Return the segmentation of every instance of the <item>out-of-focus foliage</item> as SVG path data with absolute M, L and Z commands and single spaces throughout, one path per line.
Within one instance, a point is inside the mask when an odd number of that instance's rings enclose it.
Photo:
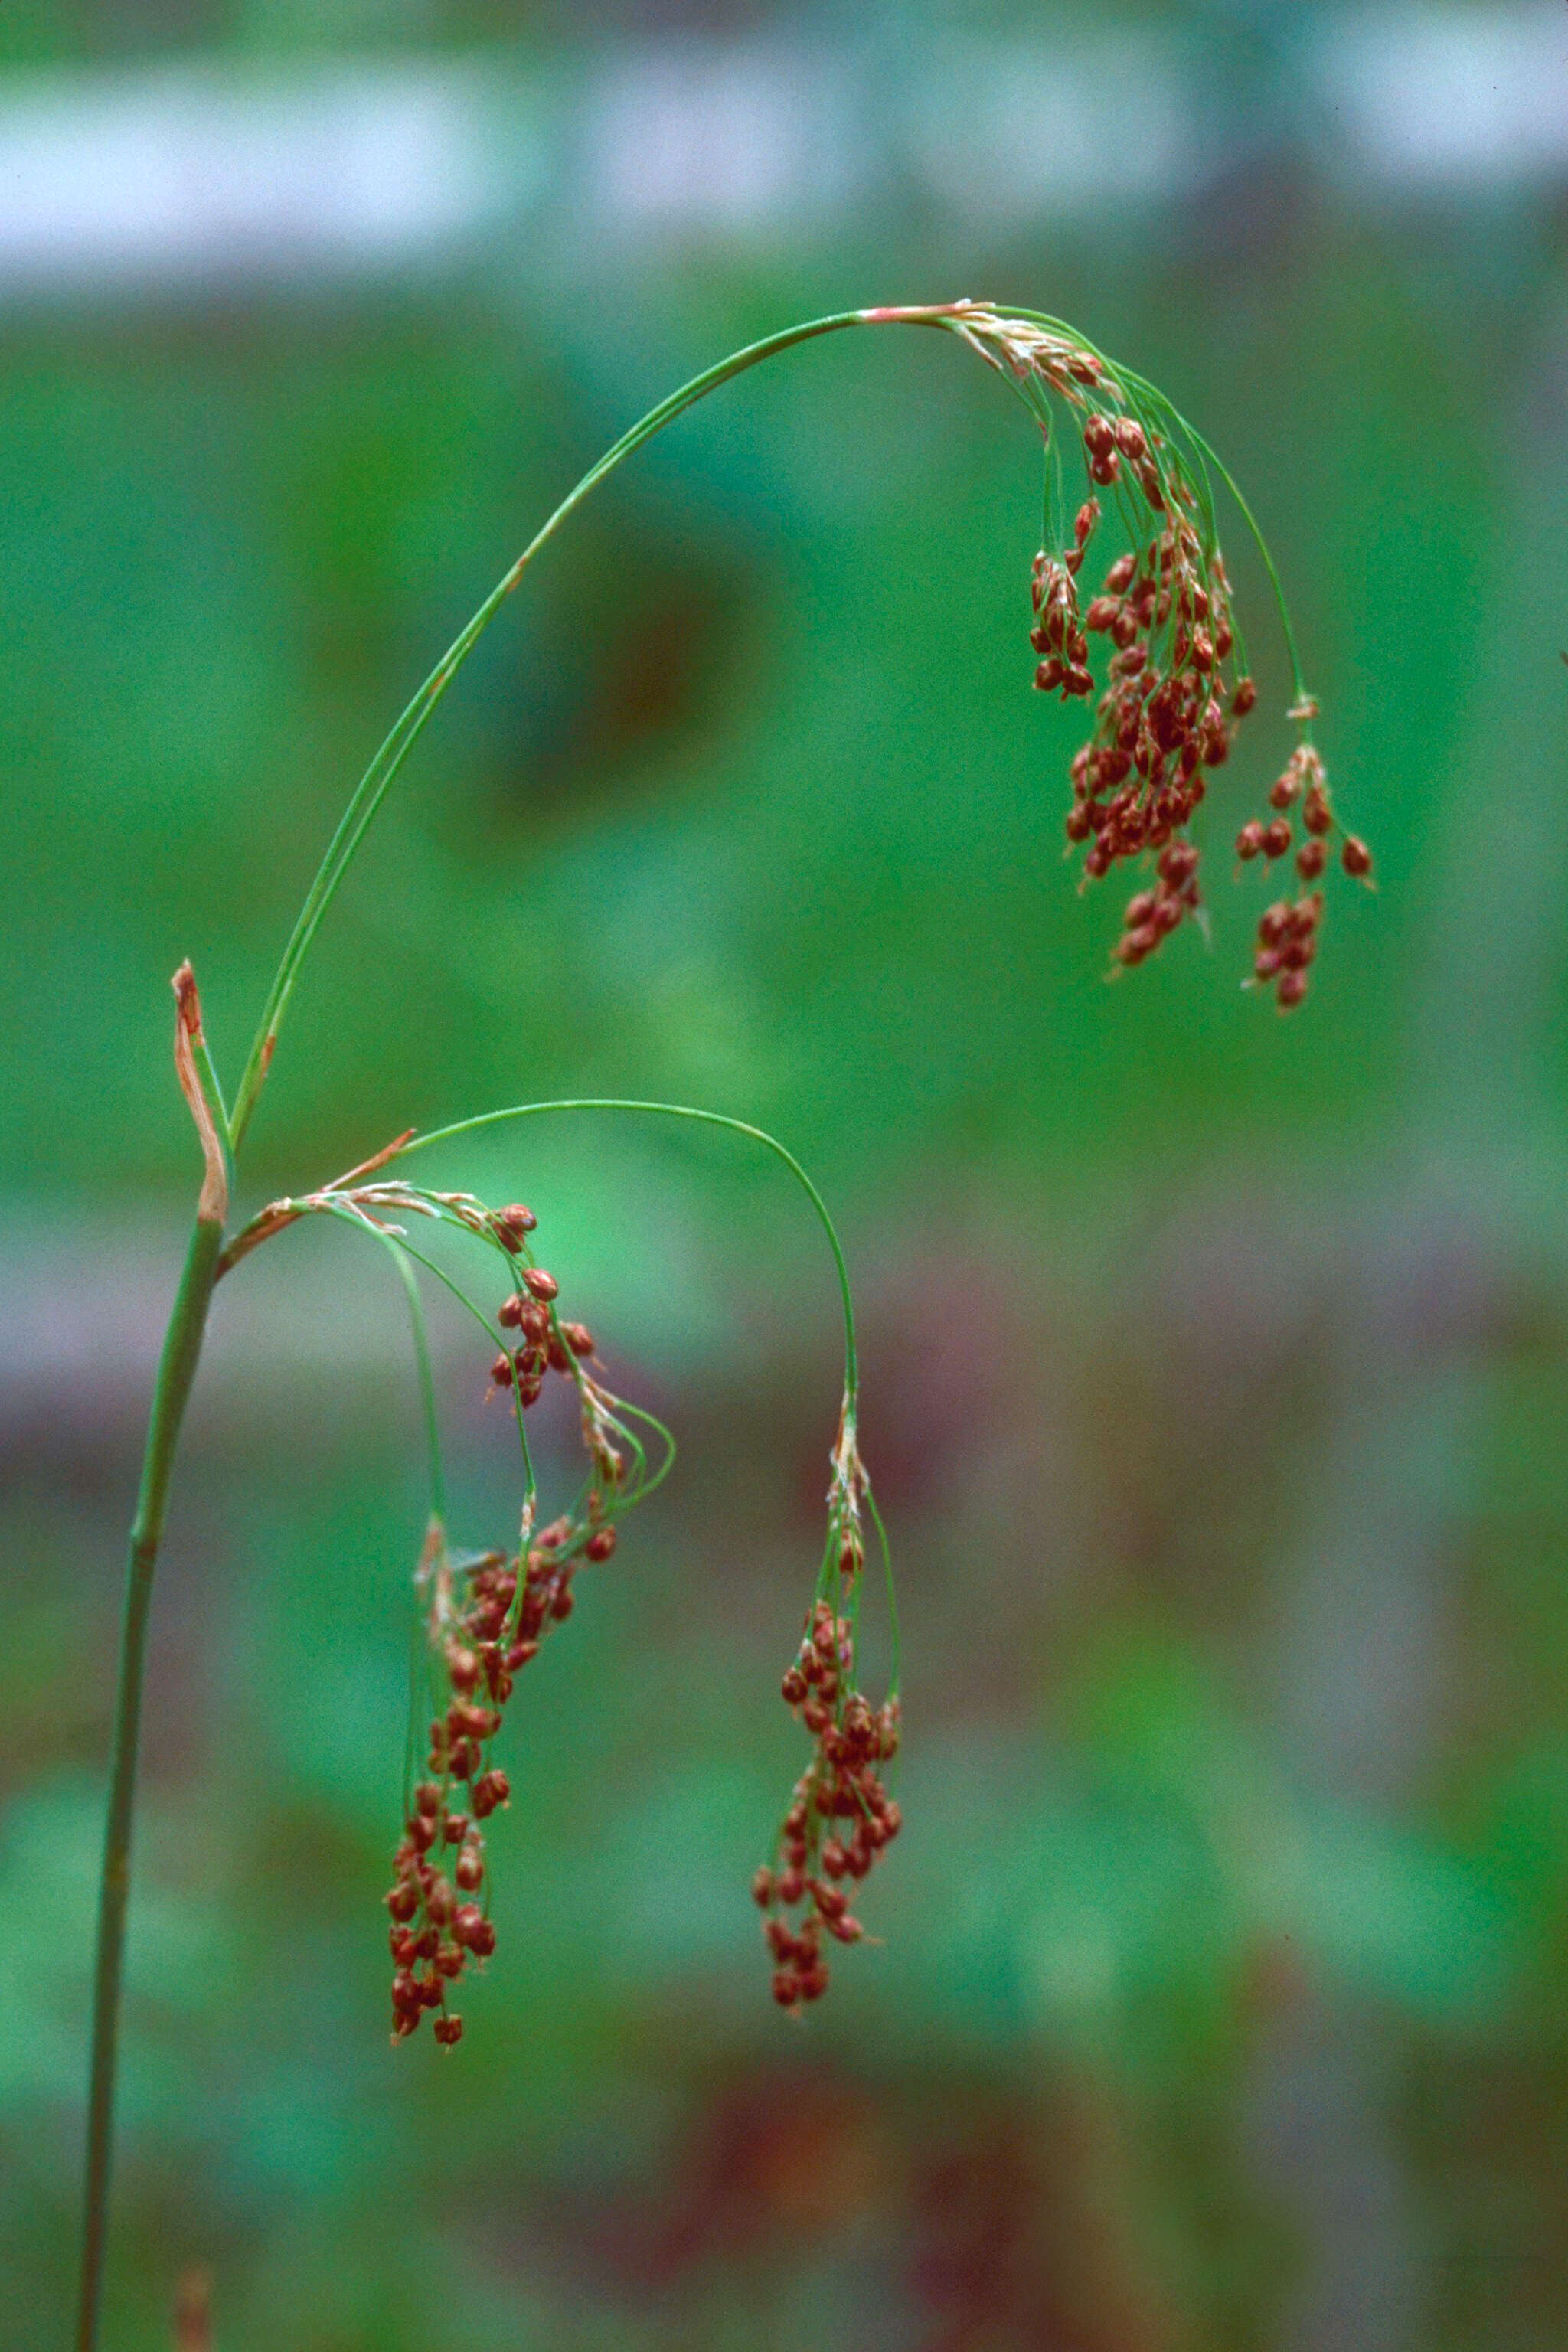
M 547 1264 L 684 1443 L 672 1483 L 531 1671 L 508 1721 L 517 1792 L 494 1842 L 500 1948 L 452 2059 L 385 2043 L 381 1888 L 397 1830 L 408 1579 L 426 1507 L 396 1298 L 342 1235 L 287 1236 L 244 1267 L 221 1299 L 157 1602 L 109 2338 L 118 2352 L 165 2344 L 174 2280 L 209 2263 L 224 2352 L 611 2347 L 1524 2347 L 1568 2333 L 1568 1427 L 1560 937 L 1565 904 L 1562 527 L 1568 519 L 1562 199 L 1424 208 L 1357 195 L 1274 136 L 1280 83 L 1232 181 L 1163 213 L 985 230 L 887 195 L 794 250 L 767 242 L 607 251 L 569 287 L 546 251 L 508 247 L 427 280 L 0 315 L 0 630 L 7 649 L 0 1138 L 25 1346 L 6 1344 L 0 1507 L 0 2298 L 10 2343 L 60 2340 L 68 2285 L 120 1528 L 129 1514 L 147 1349 L 195 1175 L 170 1075 L 168 972 L 192 955 L 220 1064 L 232 1074 L 280 937 L 337 807 L 405 693 L 555 498 L 658 394 L 725 349 L 799 314 L 959 291 L 1045 307 L 1134 357 L 1226 453 L 1269 531 L 1326 715 L 1321 737 L 1346 818 L 1374 843 L 1376 898 L 1342 891 L 1308 1008 L 1282 1023 L 1233 982 L 1263 885 L 1232 887 L 1223 845 L 1289 732 L 1257 567 L 1232 533 L 1265 706 L 1205 814 L 1216 953 L 1184 934 L 1154 967 L 1107 986 L 1119 899 L 1075 896 L 1061 820 L 1073 721 L 1028 692 L 1038 453 L 1005 392 L 948 346 L 873 334 L 837 339 L 729 389 L 618 477 L 549 553 L 426 736 L 322 937 L 256 1128 L 247 1189 L 317 1181 L 409 1123 L 556 1091 L 666 1095 L 757 1118 L 796 1148 L 841 1212 L 864 1297 L 868 1451 L 901 1563 L 909 1825 L 866 1901 L 881 1948 L 847 1954 L 802 2032 L 768 2004 L 746 1877 L 763 1852 L 804 1746 L 775 1696 L 811 1577 L 836 1402 L 832 1289 L 806 1220 L 738 1146 L 574 1121 L 448 1162 L 480 1188 L 530 1199 Z M 571 57 L 560 17 L 480 7 L 6 12 L 16 61 L 503 37 Z M 516 1505 L 481 1361 L 437 1323 L 458 1534 L 509 1534 Z

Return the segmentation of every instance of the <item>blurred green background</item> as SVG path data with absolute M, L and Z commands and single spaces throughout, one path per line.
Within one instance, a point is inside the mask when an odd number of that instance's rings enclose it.
M 713 1136 L 559 1121 L 451 1155 L 449 1180 L 536 1208 L 542 1255 L 598 1333 L 616 1383 L 675 1425 L 681 1460 L 521 1687 L 505 1737 L 518 1794 L 494 1844 L 500 1945 L 458 2052 L 388 2051 L 381 1891 L 397 1826 L 410 1581 L 426 1501 L 401 1302 L 378 1255 L 300 1231 L 250 1261 L 219 1297 L 156 1599 L 107 2343 L 165 2346 L 176 2278 L 211 2268 L 221 2352 L 1533 2352 L 1568 2341 L 1568 1223 L 1562 964 L 1568 900 L 1568 26 L 1559 7 L 560 5 L 503 0 L 78 0 L 0 19 L 0 604 L 5 648 L 0 1443 L 0 2298 L 16 2352 L 65 2339 L 75 2225 L 91 1911 L 124 1530 L 153 1360 L 197 1171 L 169 1065 L 168 974 L 195 959 L 220 1067 L 235 1075 L 268 972 L 337 807 L 397 707 L 578 471 L 642 409 L 729 348 L 799 316 L 868 302 L 995 296 L 1071 317 L 1163 383 L 1229 457 L 1291 588 L 1339 807 L 1375 845 L 1377 895 L 1333 892 L 1308 1006 L 1289 1022 L 1239 989 L 1262 886 L 1223 849 L 1288 746 L 1285 679 L 1256 562 L 1231 531 L 1264 710 L 1215 786 L 1209 844 L 1214 950 L 1186 933 L 1137 976 L 1103 978 L 1124 892 L 1081 898 L 1060 858 L 1074 717 L 1030 693 L 1027 565 L 1037 541 L 1038 447 L 1003 388 L 944 338 L 854 334 L 794 354 L 719 394 L 616 478 L 544 558 L 424 739 L 344 892 L 307 979 L 254 1133 L 247 1204 L 321 1180 L 406 1124 L 572 1091 L 668 1096 L 756 1119 L 781 1135 L 840 1215 L 864 1316 L 866 1449 L 892 1531 L 904 1619 L 907 1831 L 822 2011 L 792 2024 L 770 2000 L 746 1891 L 805 1750 L 777 1696 L 817 1545 L 837 1395 L 831 1269 L 798 1199 L 771 1165 Z M 457 1531 L 504 1539 L 517 1502 L 502 1420 L 457 1322 L 435 1308 Z

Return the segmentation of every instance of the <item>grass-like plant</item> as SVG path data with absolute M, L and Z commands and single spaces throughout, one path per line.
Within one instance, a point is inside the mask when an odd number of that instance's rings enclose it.
M 407 2038 L 429 2010 L 439 2042 L 458 2041 L 458 1985 L 492 1952 L 484 1824 L 511 1793 L 493 1747 L 518 1675 L 574 1607 L 576 1575 L 613 1556 L 624 1517 L 668 1472 L 674 1443 L 655 1418 L 613 1394 L 600 1377 L 592 1334 L 563 1314 L 556 1279 L 536 1261 L 532 1212 L 413 1181 L 414 1156 L 499 1123 L 570 1113 L 639 1114 L 709 1123 L 770 1150 L 803 1189 L 827 1238 L 843 1305 L 845 1360 L 822 1549 L 799 1652 L 783 1674 L 783 1694 L 814 1744 L 753 1888 L 773 1965 L 773 1995 L 793 2011 L 827 1988 L 826 1946 L 861 1937 L 849 1900 L 900 1826 L 884 1771 L 900 1745 L 895 1619 L 891 1687 L 877 1706 L 858 1687 L 859 1614 L 869 1547 L 892 1587 L 886 1538 L 858 1446 L 855 1321 L 845 1258 L 822 1196 L 784 1146 L 742 1120 L 682 1106 L 600 1099 L 518 1104 L 395 1139 L 341 1177 L 230 1224 L 237 1168 L 313 940 L 390 785 L 462 666 L 535 558 L 600 481 L 685 409 L 753 365 L 816 337 L 856 326 L 908 324 L 952 335 L 993 367 L 1022 401 L 1045 445 L 1044 534 L 1030 582 L 1036 686 L 1070 699 L 1095 696 L 1090 636 L 1110 640 L 1090 736 L 1073 760 L 1067 835 L 1092 880 L 1120 863 L 1152 863 L 1127 906 L 1116 968 L 1139 965 L 1201 907 L 1199 849 L 1190 835 L 1206 782 L 1256 699 L 1215 524 L 1215 483 L 1228 486 L 1255 536 L 1258 528 L 1215 453 L 1152 385 L 1050 317 L 964 302 L 845 312 L 792 327 L 732 354 L 669 396 L 626 432 L 563 499 L 418 688 L 350 797 L 285 949 L 230 1104 L 220 1086 L 189 964 L 176 972 L 175 1067 L 205 1156 L 195 1218 L 159 1363 L 130 1546 L 99 1914 L 77 2349 L 93 2352 L 98 2339 L 109 2205 L 117 2042 L 146 1629 L 175 1454 L 216 1283 L 304 1216 L 334 1217 L 385 1251 L 406 1291 L 428 1442 L 431 1504 L 414 1580 L 421 1626 L 420 1680 L 388 1906 L 394 2038 Z M 451 1290 L 485 1334 L 491 1381 L 510 1401 L 520 1444 L 521 1499 L 516 1547 L 463 1552 L 449 1540 L 434 1383 L 421 1307 L 421 1271 Z M 1300 1003 L 1318 944 L 1334 816 L 1283 595 L 1262 539 L 1292 665 L 1296 749 L 1269 793 L 1270 813 L 1241 828 L 1238 859 L 1294 860 L 1301 887 L 1263 913 L 1249 984 L 1270 984 L 1281 1010 Z M 580 1488 L 565 1511 L 541 1526 L 526 1415 L 552 1372 L 574 1386 L 585 1462 Z M 1080 610 L 1079 573 L 1102 528 L 1117 546 L 1100 593 Z M 442 1229 L 489 1274 L 491 1293 L 431 1250 Z M 1371 871 L 1364 845 L 1342 835 L 1339 860 L 1352 877 Z M 1075 508 L 1068 479 L 1083 468 L 1089 494 Z

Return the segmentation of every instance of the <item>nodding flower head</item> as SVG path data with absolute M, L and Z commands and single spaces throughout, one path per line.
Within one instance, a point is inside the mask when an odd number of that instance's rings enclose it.
M 497 1934 L 489 1917 L 486 1823 L 511 1801 L 510 1780 L 492 1757 L 517 1675 L 535 1658 L 545 1637 L 574 1612 L 575 1576 L 584 1566 L 606 1562 L 617 1549 L 616 1521 L 650 1484 L 643 1445 L 632 1423 L 649 1420 L 605 1389 L 586 1369 L 595 1345 L 585 1325 L 559 1319 L 555 1277 L 528 1262 L 494 1318 L 509 1339 L 491 1366 L 491 1380 L 512 1394 L 520 1425 L 552 1370 L 575 1385 L 588 1474 L 574 1508 L 536 1532 L 530 1474 L 518 1552 L 454 1556 L 439 1519 L 433 1517 L 415 1580 L 426 1626 L 425 1680 L 434 1709 L 424 1735 L 424 1774 L 409 1790 L 385 1906 L 391 1916 L 392 2029 L 395 2042 L 410 2037 L 431 2009 L 437 2041 L 449 2047 L 462 2036 L 462 2018 L 448 2004 L 465 1973 L 495 1952 Z M 384 1185 L 330 1196 L 359 1215 L 383 1223 L 386 1208 L 433 1216 L 489 1238 L 517 1265 L 535 1220 L 516 1204 L 493 1217 L 468 1195 L 420 1193 L 409 1187 Z
M 1085 881 L 1102 879 L 1118 865 L 1152 864 L 1127 904 L 1112 968 L 1123 971 L 1145 962 L 1188 918 L 1201 917 L 1200 852 L 1188 831 L 1206 794 L 1208 772 L 1227 760 L 1237 729 L 1258 702 L 1217 533 L 1213 478 L 1230 479 L 1206 443 L 1151 383 L 1098 353 L 1061 323 L 973 303 L 954 305 L 946 319 L 1019 393 L 1046 436 L 1046 541 L 1034 560 L 1030 586 L 1036 688 L 1068 700 L 1097 698 L 1089 735 L 1071 761 L 1072 803 L 1065 823 L 1069 849 L 1082 849 Z M 1277 939 L 1279 908 L 1264 915 L 1250 984 L 1271 982 L 1281 1011 L 1302 1001 L 1321 926 L 1330 835 L 1339 834 L 1321 761 L 1309 736 L 1318 709 L 1298 675 L 1290 718 L 1300 730 L 1297 749 L 1269 796 L 1271 816 L 1245 824 L 1236 845 L 1239 860 L 1278 862 L 1296 845 L 1295 803 L 1305 835 L 1294 860 L 1304 891 L 1287 909 L 1289 929 Z M 1096 593 L 1082 602 L 1079 579 L 1103 521 L 1121 539 Z M 1341 838 L 1338 861 L 1349 876 L 1368 880 L 1373 861 L 1364 843 L 1348 834 Z M 1065 446 L 1089 489 L 1069 526 Z M 1109 647 L 1097 682 L 1092 640 Z M 1293 665 L 1294 642 L 1281 595 L 1280 609 Z
M 796 1782 L 778 1834 L 773 1863 L 755 1872 L 752 1892 L 763 1915 L 763 1937 L 773 1963 L 773 1993 L 779 2004 L 791 2012 L 821 1997 L 830 1982 L 824 1937 L 847 1945 L 860 1941 L 865 1932 L 849 1899 L 899 1832 L 902 1817 L 886 1785 L 882 1769 L 899 1751 L 900 1726 L 896 1693 L 875 1708 L 858 1687 L 858 1629 L 865 1557 L 861 1506 L 869 1505 L 879 1541 L 882 1532 L 856 1444 L 853 1413 L 847 1405 L 833 1458 L 826 1539 L 815 1597 L 797 1654 L 783 1674 L 782 1696 L 813 1739 L 813 1759 Z
M 309 1214 L 328 1214 L 376 1239 L 397 1259 L 412 1310 L 431 1457 L 433 1506 L 415 1580 L 422 1621 L 420 1691 L 398 1842 L 388 1892 L 393 2040 L 409 2039 L 429 2009 L 437 2042 L 448 2047 L 462 2038 L 463 2020 L 451 2004 L 462 1978 L 494 1954 L 487 1826 L 513 1793 L 495 1751 L 518 1675 L 574 1609 L 576 1578 L 616 1557 L 621 1520 L 669 1472 L 674 1440 L 655 1417 L 611 1392 L 597 1375 L 596 1340 L 584 1322 L 562 1318 L 561 1285 L 532 1255 L 537 1220 L 521 1202 L 495 1211 L 468 1192 L 430 1191 L 382 1172 L 410 1141 L 411 1133 L 315 1193 L 271 1202 L 229 1244 L 226 1266 Z M 819 1996 L 828 1981 L 822 1938 L 853 1943 L 862 1935 L 841 1881 L 863 1878 L 900 1824 L 882 1771 L 900 1743 L 897 1695 L 875 1709 L 858 1689 L 858 1644 L 868 1517 L 891 1586 L 887 1541 L 857 1445 L 854 1316 L 844 1255 L 824 1202 L 792 1154 L 761 1131 L 721 1115 L 638 1104 L 749 1135 L 784 1160 L 810 1199 L 834 1254 L 844 1312 L 846 1385 L 831 1465 L 826 1537 L 801 1656 L 784 1678 L 784 1693 L 813 1738 L 815 1753 L 786 1812 L 778 1868 L 762 1871 L 753 1889 L 767 1911 L 776 1996 L 791 2010 Z M 485 1398 L 510 1397 L 522 1457 L 523 1492 L 517 1550 L 459 1555 L 447 1545 L 434 1387 L 413 1261 L 434 1270 L 483 1328 L 493 1349 Z M 574 1385 L 586 1471 L 574 1505 L 552 1523 L 538 1528 L 527 1419 L 552 1371 Z M 489 1313 L 407 1238 L 416 1219 L 485 1245 L 506 1294 Z

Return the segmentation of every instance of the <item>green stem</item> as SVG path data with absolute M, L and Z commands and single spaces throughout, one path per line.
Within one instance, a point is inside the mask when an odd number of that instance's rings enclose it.
M 830 1244 L 837 1276 L 845 1330 L 845 1394 L 851 1413 L 858 1397 L 858 1370 L 853 1304 L 846 1259 L 834 1223 L 820 1192 L 801 1164 L 783 1144 L 760 1128 L 734 1118 L 686 1106 L 625 1098 L 571 1098 L 505 1108 L 461 1120 L 421 1135 L 402 1147 L 390 1163 L 457 1137 L 512 1119 L 552 1113 L 580 1111 L 631 1112 L 695 1121 L 740 1134 L 764 1146 L 783 1162 L 806 1193 Z
M 1272 586 L 1292 674 L 1295 699 L 1299 702 L 1310 699 L 1310 690 L 1306 686 L 1288 602 L 1269 547 L 1247 501 L 1228 467 L 1197 429 L 1188 425 L 1186 428 L 1198 450 L 1225 482 L 1258 549 Z M 1310 727 L 1303 726 L 1303 733 L 1310 733 Z
M 425 1426 L 430 1475 L 432 1515 L 445 1526 L 447 1515 L 444 1469 L 434 1377 L 425 1317 L 416 1276 L 407 1251 L 390 1234 L 385 1239 L 407 1299 Z
M 202 1345 L 223 1232 L 216 1221 L 196 1221 L 160 1359 L 139 1496 L 132 1529 L 119 1661 L 95 1968 L 85 2185 L 85 2211 L 77 2336 L 78 2352 L 95 2352 L 100 2308 L 110 2175 L 119 2011 L 129 1890 L 141 1703 L 149 1603 L 178 1439 Z
M 666 398 L 622 436 L 567 495 L 482 604 L 407 705 L 374 758 L 346 807 L 307 898 L 274 978 L 236 1097 L 230 1132 L 237 1151 L 248 1127 L 300 971 L 318 928 L 394 777 L 461 667 L 540 551 L 588 494 L 628 457 L 696 402 L 752 366 L 797 344 L 833 331 L 859 325 L 890 323 L 934 326 L 942 324 L 942 305 L 896 311 L 855 311 L 835 314 L 793 326 L 733 353 Z

